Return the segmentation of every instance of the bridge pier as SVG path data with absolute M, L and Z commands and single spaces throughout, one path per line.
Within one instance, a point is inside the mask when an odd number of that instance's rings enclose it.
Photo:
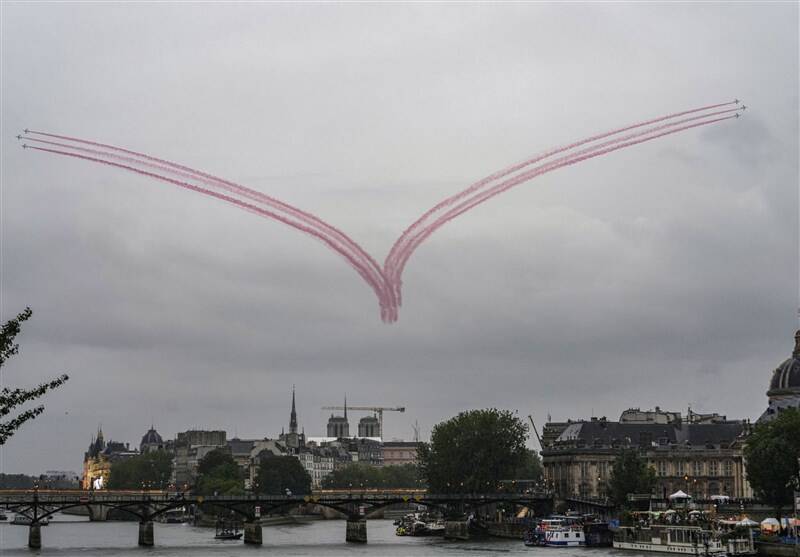
M 469 540 L 469 532 L 468 521 L 463 519 L 457 520 L 451 519 L 445 521 L 445 533 L 444 535 L 445 539 L 456 540 Z
M 29 531 L 28 547 L 32 549 L 41 549 L 41 527 L 40 523 L 30 524 Z
M 263 541 L 262 534 L 262 527 L 260 523 L 256 522 L 248 522 L 250 521 L 244 523 L 244 543 L 251 545 L 262 545 Z
M 346 525 L 346 542 L 357 543 L 367 543 L 367 522 L 365 518 L 361 517 L 348 517 Z
M 99 505 L 96 504 L 92 505 L 87 505 L 89 516 L 90 521 L 106 521 L 110 508 L 105 505 Z
M 139 546 L 148 547 L 152 547 L 154 544 L 154 530 L 152 521 L 148 520 L 149 521 L 143 521 L 139 523 L 138 544 Z

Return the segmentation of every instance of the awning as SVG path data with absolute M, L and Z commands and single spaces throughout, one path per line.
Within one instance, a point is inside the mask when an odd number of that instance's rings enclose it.
M 677 499 L 688 499 L 692 497 L 690 496 L 681 490 L 678 490 L 678 491 L 670 495 L 669 498 L 670 500 Z

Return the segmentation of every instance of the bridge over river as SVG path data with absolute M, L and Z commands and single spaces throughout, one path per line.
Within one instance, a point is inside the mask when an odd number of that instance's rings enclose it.
M 346 541 L 362 543 L 367 542 L 367 525 L 366 516 L 377 510 L 400 504 L 414 503 L 442 511 L 446 518 L 446 536 L 458 539 L 466 539 L 468 525 L 465 517 L 470 513 L 488 505 L 503 503 L 528 507 L 538 514 L 544 514 L 552 509 L 552 494 L 543 492 L 468 494 L 433 494 L 417 489 L 395 489 L 319 490 L 307 495 L 263 495 L 259 494 L 203 496 L 173 491 L 47 490 L 37 489 L 33 490 L 0 490 L 0 507 L 30 518 L 29 547 L 37 550 L 42 544 L 41 522 L 57 512 L 79 507 L 87 508 L 91 520 L 104 520 L 110 509 L 125 511 L 139 520 L 138 545 L 151 547 L 154 543 L 153 520 L 170 510 L 191 505 L 224 509 L 239 516 L 244 524 L 244 544 L 262 545 L 261 516 L 309 505 L 333 509 L 346 515 Z

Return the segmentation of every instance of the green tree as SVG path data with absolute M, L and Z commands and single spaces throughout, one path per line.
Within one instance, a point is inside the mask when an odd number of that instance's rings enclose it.
M 421 479 L 418 467 L 412 464 L 377 467 L 361 463 L 353 463 L 332 472 L 322 482 L 323 487 L 344 489 L 349 488 L 414 488 L 421 487 Z
M 422 473 L 432 493 L 491 492 L 498 490 L 500 480 L 511 479 L 516 470 L 525 462 L 527 450 L 525 444 L 527 437 L 527 426 L 510 411 L 491 409 L 463 412 L 433 428 L 430 444 L 422 444 L 418 452 Z
M 311 493 L 311 478 L 298 459 L 292 456 L 277 456 L 268 452 L 260 457 L 259 467 L 254 487 L 255 492 L 271 495 L 285 495 L 287 488 L 293 495 L 303 495 Z
M 159 450 L 146 453 L 112 463 L 108 485 L 108 489 L 140 489 L 144 487 L 159 488 L 164 488 L 168 485 L 172 470 L 172 456 L 164 450 Z
M 536 451 L 530 449 L 526 449 L 524 459 L 521 465 L 515 471 L 511 479 L 514 480 L 524 480 L 516 484 L 516 491 L 522 491 L 535 488 L 535 484 L 539 482 L 543 476 L 543 469 L 540 457 Z
M 798 482 L 800 451 L 800 409 L 788 409 L 782 411 L 771 421 L 756 425 L 753 432 L 747 438 L 744 454 L 747 462 L 747 478 L 758 498 L 775 507 L 776 516 L 780 520 L 783 508 L 790 507 L 792 503 L 792 493 L 794 489 L 800 489 Z
M 614 461 L 609 482 L 609 496 L 616 505 L 621 508 L 628 508 L 628 494 L 647 494 L 651 493 L 656 481 L 655 472 L 639 455 L 636 449 L 623 451 Z
M 0 392 L 0 418 L 5 418 L 19 407 L 42 396 L 48 391 L 58 387 L 68 380 L 67 374 L 62 374 L 56 379 L 43 383 L 31 389 L 14 388 L 16 389 L 3 388 Z M 14 318 L 4 323 L 0 332 L 0 369 L 9 358 L 18 353 L 19 345 L 13 341 L 21 329 L 21 324 L 32 316 L 32 310 L 27 306 L 24 311 L 20 313 Z M 14 417 L 0 422 L 0 445 L 2 445 L 26 422 L 33 419 L 44 411 L 44 405 L 22 411 Z
M 203 495 L 224 494 L 229 495 L 240 494 L 244 493 L 243 477 L 242 473 L 229 451 L 222 448 L 217 448 L 206 454 L 198 464 L 198 475 L 195 486 L 195 492 Z

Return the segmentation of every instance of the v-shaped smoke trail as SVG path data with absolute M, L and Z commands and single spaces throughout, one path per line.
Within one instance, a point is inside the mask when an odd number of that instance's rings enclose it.
M 402 274 L 406 264 L 417 247 L 446 223 L 476 206 L 513 187 L 543 174 L 622 149 L 701 126 L 711 125 L 739 116 L 738 108 L 716 109 L 738 105 L 738 100 L 691 109 L 632 124 L 559 147 L 490 175 L 442 201 L 427 211 L 406 229 L 392 247 L 382 267 L 361 246 L 340 230 L 316 216 L 266 194 L 184 165 L 121 147 L 80 138 L 40 131 L 25 130 L 25 139 L 38 144 L 22 146 L 36 151 L 70 157 L 128 171 L 219 199 L 250 212 L 288 225 L 321 241 L 345 259 L 348 263 L 374 291 L 378 300 L 383 322 L 397 321 L 402 291 Z M 630 130 L 640 130 L 630 134 L 621 135 Z M 562 157 L 551 158 L 564 152 Z

